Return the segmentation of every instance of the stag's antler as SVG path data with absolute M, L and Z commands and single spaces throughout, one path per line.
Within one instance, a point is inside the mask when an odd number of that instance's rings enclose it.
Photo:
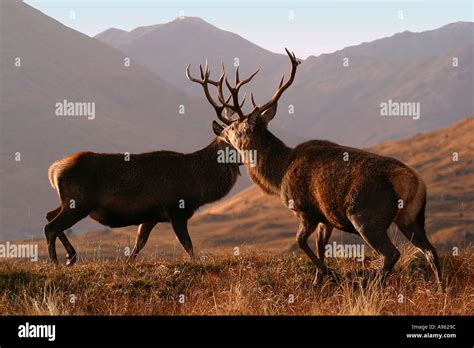
M 232 120 L 223 115 L 222 113 L 230 100 L 231 96 L 229 96 L 225 101 L 222 91 L 222 86 L 225 76 L 224 68 L 222 67 L 221 75 L 218 81 L 210 80 L 210 70 L 208 66 L 207 59 L 204 71 L 201 64 L 199 65 L 201 80 L 192 77 L 190 71 L 190 63 L 186 70 L 186 75 L 189 80 L 193 82 L 199 83 L 203 88 L 205 95 L 209 102 L 214 108 L 219 119 L 227 125 L 231 125 Z M 209 83 L 213 85 L 217 88 L 219 95 L 218 100 L 223 99 L 222 105 L 218 104 L 212 97 L 209 91 L 208 86 Z
M 290 59 L 292 66 L 291 70 L 290 77 L 287 82 L 283 84 L 285 76 L 283 75 L 279 85 L 274 94 L 272 98 L 266 103 L 260 107 L 260 111 L 263 112 L 268 109 L 272 107 L 276 103 L 277 103 L 279 99 L 285 90 L 293 83 L 298 65 L 302 62 L 296 58 L 294 52 L 290 52 L 286 47 L 285 50 Z M 253 105 L 255 106 L 254 100 L 252 100 Z
M 293 83 L 295 76 L 297 67 L 301 62 L 296 57 L 294 53 L 285 48 L 286 51 L 291 61 L 292 67 L 290 77 L 288 81 L 284 84 L 284 75 L 275 93 L 271 99 L 261 107 L 257 107 L 252 93 L 251 99 L 254 109 L 250 114 L 246 115 L 243 113 L 242 108 L 245 102 L 246 94 L 240 104 L 238 94 L 241 87 L 251 81 L 260 70 L 256 71 L 244 80 L 240 80 L 239 71 L 239 67 L 237 67 L 235 75 L 235 84 L 233 87 L 229 82 L 225 73 L 224 64 L 221 65 L 221 74 L 218 81 L 214 81 L 210 79 L 210 71 L 206 62 L 205 69 L 200 65 L 201 80 L 193 78 L 190 74 L 190 65 L 188 65 L 186 72 L 187 78 L 191 81 L 201 84 L 208 100 L 215 110 L 219 119 L 228 125 L 234 121 L 222 115 L 223 109 L 229 109 L 238 114 L 240 120 L 244 119 L 257 110 L 262 113 L 272 107 L 278 100 L 286 89 Z M 219 104 L 211 97 L 208 87 L 209 82 L 217 88 Z M 222 86 L 224 81 L 230 93 L 229 97 L 225 98 Z M 232 97 L 232 104 L 229 103 Z

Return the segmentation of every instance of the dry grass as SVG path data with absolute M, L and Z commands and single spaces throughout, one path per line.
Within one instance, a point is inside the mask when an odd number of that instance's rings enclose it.
M 81 263 L 69 268 L 64 266 L 52 266 L 43 262 L 8 261 L 0 263 L 0 313 L 7 315 L 254 315 L 471 315 L 474 311 L 474 251 L 465 251 L 458 256 L 442 255 L 445 286 L 445 292 L 439 292 L 434 283 L 432 274 L 423 257 L 409 248 L 403 251 L 402 257 L 384 289 L 373 279 L 374 270 L 381 265 L 380 259 L 370 256 L 362 263 L 349 259 L 330 259 L 330 266 L 345 276 L 339 285 L 326 279 L 318 286 L 313 286 L 314 268 L 304 255 L 296 254 L 280 257 L 254 254 L 243 257 L 204 257 L 196 261 L 178 260 L 159 260 L 128 265 L 121 260 Z

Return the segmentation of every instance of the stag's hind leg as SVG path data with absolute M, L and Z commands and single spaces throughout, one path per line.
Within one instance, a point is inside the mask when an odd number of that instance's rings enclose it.
M 319 259 L 323 262 L 324 262 L 325 254 L 325 248 L 331 236 L 333 230 L 333 226 L 328 224 L 320 223 L 317 225 L 316 234 L 316 254 Z
M 372 215 L 368 214 L 353 214 L 348 216 L 354 227 L 367 244 L 369 244 L 373 249 L 384 257 L 383 269 L 380 272 L 380 279 L 383 284 L 388 274 L 389 274 L 400 257 L 400 253 L 392 243 L 387 233 L 387 230 L 390 224 L 383 216 L 374 217 L 375 211 Z
M 61 231 L 58 235 L 58 237 L 62 243 L 65 248 L 67 253 L 66 256 L 66 263 L 67 265 L 71 265 L 75 263 L 77 254 L 74 248 L 68 239 L 63 231 Z M 60 212 L 61 210 L 61 206 L 54 210 L 49 212 L 46 214 L 46 218 L 48 222 L 52 221 Z
M 44 229 L 46 237 L 48 248 L 49 257 L 52 263 L 58 263 L 55 243 L 57 236 L 64 243 L 66 249 L 67 249 L 66 245 L 68 245 L 72 248 L 70 251 L 74 250 L 64 234 L 64 230 L 71 227 L 83 218 L 87 216 L 89 212 L 86 210 L 78 208 L 71 208 L 68 206 L 64 206 L 60 211 L 45 227 Z M 71 254 L 75 255 L 75 251 Z
M 414 223 L 407 226 L 402 225 L 397 223 L 397 225 L 401 231 L 411 243 L 421 250 L 425 256 L 434 274 L 437 284 L 441 286 L 441 281 L 442 277 L 441 268 L 438 256 L 435 248 L 429 241 L 426 235 L 425 231 L 424 226 L 418 224 L 418 223 Z
M 142 248 L 144 247 L 153 228 L 157 223 L 158 222 L 153 222 L 151 223 L 144 223 L 139 225 L 136 241 L 134 247 L 128 260 L 128 262 L 134 260 Z

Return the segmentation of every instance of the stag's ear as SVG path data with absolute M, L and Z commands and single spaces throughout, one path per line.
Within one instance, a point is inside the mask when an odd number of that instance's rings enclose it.
M 269 125 L 268 124 L 274 117 L 277 111 L 277 103 L 275 102 L 270 108 L 266 110 L 261 114 L 261 118 L 265 125 Z
M 213 132 L 216 134 L 214 135 L 220 136 L 221 133 L 224 128 L 220 124 L 215 121 L 212 122 L 212 126 Z
M 258 119 L 260 116 L 260 112 L 256 107 L 248 117 L 248 124 L 252 126 L 255 126 L 257 123 Z

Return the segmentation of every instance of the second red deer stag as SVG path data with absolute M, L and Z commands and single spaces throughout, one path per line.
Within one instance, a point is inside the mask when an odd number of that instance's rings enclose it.
M 245 115 L 239 105 L 238 94 L 241 86 L 256 74 L 241 82 L 237 67 L 235 87 L 230 84 L 223 71 L 217 87 L 220 102 L 238 115 L 237 119 L 225 120 L 226 126 L 220 133 L 220 137 L 240 151 L 242 156 L 251 151 L 257 151 L 258 159 L 256 164 L 247 167 L 251 179 L 266 193 L 278 195 L 282 201 L 301 220 L 296 239 L 299 246 L 323 274 L 333 274 L 324 264 L 325 247 L 334 228 L 360 235 L 364 241 L 384 257 L 383 267 L 380 272 L 380 279 L 384 280 L 401 255 L 386 232 L 393 221 L 407 238 L 424 253 L 439 284 L 441 277 L 440 263 L 435 249 L 426 236 L 425 227 L 426 185 L 415 170 L 395 159 L 381 156 L 362 150 L 320 140 L 312 140 L 290 148 L 268 130 L 268 124 L 276 115 L 278 101 L 284 91 L 292 84 L 300 61 L 287 50 L 291 63 L 290 78 L 284 84 L 284 76 L 272 98 L 263 105 L 257 106 L 252 94 L 253 111 Z M 307 242 L 310 235 L 317 230 L 317 241 L 316 254 L 312 251 Z M 221 86 L 224 80 L 230 92 L 231 103 L 225 99 Z
M 218 137 L 213 142 L 201 150 L 188 154 L 166 151 L 127 155 L 84 152 L 76 154 L 53 163 L 49 169 L 49 179 L 51 184 L 58 192 L 61 202 L 60 206 L 46 215 L 49 222 L 45 227 L 45 232 L 50 260 L 57 264 L 55 241 L 59 237 L 67 252 L 67 264 L 73 264 L 76 260 L 76 252 L 63 231 L 69 228 L 88 215 L 102 224 L 112 227 L 139 225 L 135 245 L 130 256 L 132 260 L 144 246 L 153 227 L 160 222 L 170 222 L 178 239 L 188 254 L 193 257 L 193 248 L 191 239 L 188 233 L 187 221 L 201 205 L 222 199 L 234 185 L 240 172 L 238 163 L 219 163 L 219 152 L 231 146 Z M 233 112 L 214 102 L 217 117 L 226 120 L 222 113 Z M 215 124 L 213 131 L 217 134 L 223 129 Z M 202 85 L 207 90 L 207 81 Z

